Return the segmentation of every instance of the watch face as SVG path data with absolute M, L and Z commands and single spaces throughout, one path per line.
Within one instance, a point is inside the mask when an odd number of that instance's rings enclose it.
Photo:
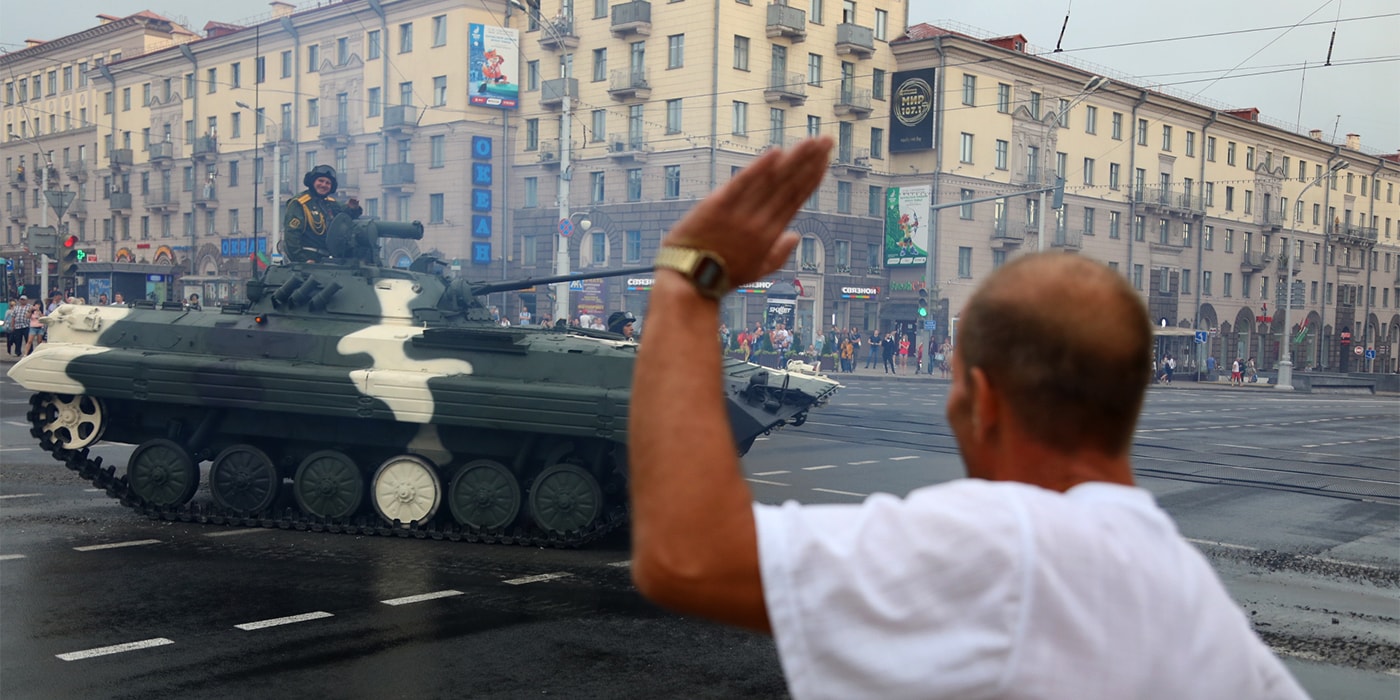
M 702 257 L 697 263 L 693 275 L 695 282 L 702 289 L 715 291 L 722 285 L 725 272 L 722 266 L 716 261 L 707 257 Z

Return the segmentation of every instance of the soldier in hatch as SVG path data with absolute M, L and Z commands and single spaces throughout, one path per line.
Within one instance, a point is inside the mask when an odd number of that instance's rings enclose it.
M 320 262 L 330 256 L 326 235 L 330 222 L 337 214 L 346 213 L 352 218 L 358 218 L 363 211 L 354 197 L 344 203 L 338 202 L 331 196 L 337 189 L 336 172 L 331 166 L 318 165 L 304 176 L 305 192 L 287 202 L 284 216 L 283 227 L 286 257 L 290 262 Z

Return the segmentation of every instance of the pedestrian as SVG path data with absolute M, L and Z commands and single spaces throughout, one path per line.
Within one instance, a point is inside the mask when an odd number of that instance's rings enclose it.
M 945 338 L 944 342 L 940 345 L 939 352 L 937 359 L 942 379 L 949 379 L 949 358 L 952 352 L 951 338 Z
M 1237 357 L 1232 363 L 1230 383 L 1232 387 L 1238 386 L 1242 386 L 1241 359 Z
M 1081 256 L 1058 253 L 1022 255 L 992 272 L 960 312 L 960 338 L 954 352 L 947 416 L 970 478 L 918 489 L 904 498 L 879 493 L 860 504 L 755 505 L 728 426 L 724 397 L 714 383 L 722 365 L 705 341 L 717 328 L 720 298 L 735 286 L 761 279 L 791 257 L 799 237 L 785 229 L 826 172 L 830 137 L 817 137 L 760 158 L 690 210 L 661 241 L 715 264 L 703 271 L 658 268 L 650 300 L 657 326 L 637 357 L 628 426 L 633 579 L 642 595 L 665 607 L 773 634 L 791 697 L 1302 698 L 1306 695 L 1254 631 L 1204 558 L 1133 478 L 1130 449 L 1150 376 L 1140 359 L 1149 355 L 1152 338 L 1145 305 L 1116 271 Z
M 841 367 L 843 372 L 854 373 L 855 357 L 855 347 L 850 337 L 848 336 L 841 340 L 840 351 Z
M 25 346 L 22 355 L 27 356 L 33 352 L 44 340 L 44 328 L 41 320 L 44 316 L 44 307 L 36 300 L 27 308 L 27 325 L 28 333 Z
M 5 317 L 6 342 L 7 354 L 18 356 L 23 356 L 28 333 L 28 315 L 29 301 L 27 295 L 21 295 L 17 298 L 12 300 Z
M 1245 372 L 1247 378 L 1250 383 L 1257 383 L 1258 377 L 1257 368 L 1254 357 L 1250 357 L 1247 362 Z
M 882 351 L 883 339 L 877 330 L 871 330 L 869 337 L 869 351 L 866 363 L 865 368 L 869 369 L 879 363 L 879 355 Z
M 897 344 L 898 352 L 898 364 L 899 368 L 907 371 L 908 359 L 910 352 L 910 341 L 908 335 L 901 333 Z

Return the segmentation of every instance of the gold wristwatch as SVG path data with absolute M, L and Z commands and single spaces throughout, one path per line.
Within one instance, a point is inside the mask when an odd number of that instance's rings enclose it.
M 691 281 L 701 295 L 718 301 L 731 290 L 727 267 L 723 259 L 713 252 L 694 248 L 674 246 L 664 246 L 658 252 L 654 262 L 655 267 L 675 270 Z

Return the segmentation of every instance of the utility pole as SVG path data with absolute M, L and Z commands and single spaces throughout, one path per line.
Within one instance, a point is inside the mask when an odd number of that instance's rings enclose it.
M 41 283 L 41 304 L 46 302 L 49 297 L 49 276 L 48 267 L 50 260 L 48 253 L 44 251 L 40 257 Z M 48 182 L 48 175 L 52 165 L 51 152 L 45 150 L 44 155 L 45 161 L 41 167 L 40 180 L 41 191 L 47 194 L 49 189 Z M 41 227 L 48 227 L 48 213 L 49 205 L 45 200 L 41 213 Z
M 1292 332 L 1291 323 L 1291 310 L 1293 306 L 1293 276 L 1294 266 L 1297 261 L 1295 253 L 1301 252 L 1301 241 L 1297 240 L 1297 225 L 1302 217 L 1294 217 L 1294 239 L 1289 242 L 1290 248 L 1286 258 L 1287 272 L 1284 299 L 1283 334 L 1283 356 L 1279 363 L 1278 383 L 1275 388 L 1279 390 L 1293 391 L 1292 378 L 1293 363 L 1291 359 Z M 1297 196 L 1296 201 L 1303 202 L 1303 196 L 1309 189 L 1325 179 L 1329 179 L 1336 172 L 1349 166 L 1348 161 L 1342 160 L 1329 166 L 1327 170 L 1304 187 Z M 1324 232 L 1324 242 L 1328 238 Z

